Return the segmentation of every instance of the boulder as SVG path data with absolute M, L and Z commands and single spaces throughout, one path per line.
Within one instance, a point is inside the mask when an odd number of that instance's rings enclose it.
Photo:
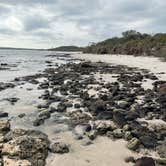
M 50 118 L 51 114 L 48 110 L 43 110 L 45 111 L 41 111 L 38 116 L 44 119 L 46 119 Z
M 0 132 L 1 134 L 5 134 L 10 131 L 10 125 L 9 121 L 2 121 L 1 119 L 0 124 Z
M 45 104 L 40 104 L 36 107 L 39 109 L 45 109 L 49 108 L 49 105 Z
M 68 153 L 69 152 L 69 148 L 68 145 L 65 144 L 61 142 L 55 142 L 57 143 L 53 143 L 50 147 L 50 151 L 53 153 L 61 153 L 59 154 Z
M 157 150 L 161 158 L 166 158 L 166 142 L 165 140 L 162 144 L 157 147 Z
M 144 135 L 140 137 L 139 138 L 139 139 L 143 145 L 147 148 L 152 148 L 156 147 L 157 143 L 157 139 L 153 137 L 152 136 L 147 134 L 148 135 Z
M 91 131 L 87 134 L 90 140 L 94 140 L 97 136 L 97 132 L 94 130 Z
M 124 110 L 120 109 L 116 109 L 114 110 L 113 111 L 113 120 L 115 123 L 121 127 L 126 124 L 125 115 Z
M 134 163 L 135 161 L 134 157 L 130 156 L 125 158 L 125 162 L 127 163 L 131 162 Z
M 127 147 L 131 150 L 135 150 L 139 148 L 140 142 L 137 138 L 133 138 L 128 142 Z
M 65 112 L 67 108 L 67 106 L 62 102 L 60 102 L 57 107 L 57 112 Z
M 116 129 L 117 127 L 114 123 L 113 121 L 96 121 L 95 124 L 95 126 L 94 126 L 98 133 L 102 135 L 108 132 L 108 131 L 112 131 Z
M 92 118 L 89 114 L 85 113 L 81 110 L 78 110 L 68 113 L 69 116 L 72 123 L 72 124 L 76 125 L 81 124 L 85 124 L 89 122 L 89 120 L 93 119 Z
M 36 166 L 41 165 L 39 166 L 44 166 L 45 164 L 45 160 L 48 154 L 49 142 L 49 141 L 46 135 L 39 131 L 31 130 L 27 130 L 20 129 L 12 131 L 8 134 L 7 138 L 10 139 L 8 142 L 4 143 L 1 154 L 9 156 L 10 158 L 13 157 L 17 158 L 20 160 L 28 160 L 32 165 Z
M 133 126 L 135 127 L 133 131 L 132 129 L 132 135 L 138 138 L 143 145 L 147 148 L 153 148 L 157 146 L 157 136 L 155 132 L 150 130 L 148 127 L 144 126 L 141 126 L 140 124 L 137 126 Z
M 10 158 L 6 156 L 4 157 L 3 158 L 3 162 L 4 166 L 32 166 L 32 164 L 27 160 L 22 160 L 18 159 Z
M 159 164 L 159 166 L 165 166 L 166 165 L 166 158 L 158 158 L 158 159 L 156 159 L 156 163 Z M 157 165 L 158 166 L 158 165 Z
M 0 111 L 0 118 L 3 118 L 8 117 L 8 113 L 6 112 Z
M 125 140 L 131 140 L 132 139 L 132 135 L 130 131 L 126 131 L 124 135 Z
M 111 111 L 103 111 L 105 112 L 100 112 L 97 117 L 98 120 L 108 120 L 112 119 L 113 115 Z
M 81 107 L 82 106 L 78 103 L 75 103 L 74 106 L 74 108 L 78 108 L 77 109 Z
M 71 102 L 65 102 L 66 107 L 69 108 L 73 107 L 73 103 Z
M 122 129 L 116 129 L 114 130 L 113 131 L 113 136 L 116 138 L 122 138 L 124 134 Z
M 149 157 L 143 157 L 138 159 L 137 158 L 135 165 L 133 166 L 155 166 L 155 160 L 154 162 L 153 158 Z
M 106 103 L 102 100 L 97 100 L 99 101 L 92 102 L 90 106 L 88 107 L 90 112 L 91 112 L 95 115 L 99 115 L 98 114 L 107 110 L 106 105 Z
M 45 123 L 43 122 L 46 121 L 42 118 L 36 118 L 33 122 L 33 126 L 39 126 Z
M 22 118 L 27 115 L 24 113 L 18 115 L 19 118 Z
M 129 103 L 127 101 L 123 100 L 119 101 L 118 100 L 117 104 L 120 108 L 124 109 L 128 107 L 129 105 Z
M 139 114 L 136 112 L 132 111 L 128 111 L 125 117 L 126 121 L 132 121 L 138 118 L 139 118 Z
M 123 131 L 130 131 L 131 129 L 130 125 L 128 124 L 127 124 L 123 126 Z
M 159 93 L 164 94 L 166 94 L 166 82 L 165 84 L 161 84 L 158 89 Z
M 17 102 L 19 99 L 20 98 L 16 98 L 14 97 L 12 98 L 7 98 L 7 102 L 8 101 L 13 104 Z

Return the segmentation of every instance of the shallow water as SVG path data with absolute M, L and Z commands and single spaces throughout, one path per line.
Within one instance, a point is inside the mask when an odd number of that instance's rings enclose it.
M 10 121 L 12 129 L 13 128 L 36 129 L 40 130 L 44 132 L 48 135 L 55 131 L 47 130 L 47 127 L 55 124 L 55 119 L 51 118 L 41 127 L 35 127 L 32 125 L 38 111 L 37 105 L 41 104 L 45 104 L 43 100 L 39 99 L 39 96 L 45 91 L 37 89 L 38 86 L 30 83 L 25 82 L 18 85 L 14 88 L 10 88 L 2 91 L 0 91 L 0 111 L 8 112 L 9 116 L 8 118 Z M 11 68 L 8 70 L 0 70 L 0 82 L 8 82 L 12 81 L 17 77 L 27 76 L 36 74 L 41 72 L 48 67 L 54 67 L 58 66 L 62 64 L 68 63 L 68 59 L 72 61 L 72 58 L 68 57 L 60 57 L 56 56 L 52 57 L 47 55 L 58 55 L 64 53 L 59 53 L 51 51 L 26 50 L 20 50 L 0 49 L 0 64 L 8 64 Z M 10 102 L 5 99 L 10 98 L 20 98 L 15 104 L 11 104 Z M 18 115 L 24 113 L 27 115 L 23 118 L 19 118 Z M 44 82 L 45 78 L 36 79 L 40 82 Z M 53 66 L 47 66 L 51 64 Z M 46 63 L 49 61 L 50 63 Z
M 0 49 L 0 64 L 5 63 L 7 63 L 8 64 L 10 69 L 8 70 L 0 70 L 0 82 L 4 82 L 12 80 L 17 77 L 25 76 L 28 75 L 35 74 L 39 72 L 44 70 L 47 67 L 48 63 L 47 65 L 46 61 L 52 61 L 53 64 L 62 64 L 67 62 L 58 58 L 55 57 L 53 58 L 45 55 L 56 54 L 56 53 L 52 51 L 48 51 L 30 50 L 16 50 L 4 49 Z

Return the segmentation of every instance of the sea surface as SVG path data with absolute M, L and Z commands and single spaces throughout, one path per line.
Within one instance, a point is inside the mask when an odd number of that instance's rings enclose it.
M 54 54 L 52 55 L 56 54 L 56 52 L 50 51 L 31 50 L 23 50 L 5 49 L 0 49 L 0 64 L 2 64 L 7 63 L 10 66 L 5 66 L 10 69 L 6 70 L 0 70 L 0 82 L 4 82 L 13 80 L 14 78 L 23 76 L 35 74 L 42 71 L 46 68 L 47 64 L 46 61 L 51 61 L 58 64 L 67 63 L 63 60 L 59 59 L 55 57 L 53 58 L 46 55 Z M 2 66 L 0 65 L 0 66 L 1 68 Z
M 4 70 L 0 70 L 0 83 L 5 82 L 3 83 L 10 82 L 15 83 L 14 79 L 18 77 L 33 75 L 38 73 L 42 73 L 46 68 L 54 67 L 53 68 L 72 61 L 77 62 L 74 58 L 72 58 L 65 53 L 59 52 L 50 51 L 28 50 L 20 50 L 4 49 L 0 49 L 0 68 L 8 68 Z M 27 82 L 22 83 L 21 83 L 14 88 L 9 88 L 0 92 L 0 112 L 7 112 L 9 116 L 6 118 L 10 121 L 12 128 L 36 129 L 32 124 L 35 116 L 38 111 L 37 106 L 45 102 L 38 97 L 45 91 L 43 90 L 39 90 L 37 85 L 32 84 Z M 7 99 L 11 98 L 16 98 L 20 99 L 14 104 L 11 104 Z M 37 129 L 43 131 L 46 127 L 46 134 L 48 130 L 48 125 L 46 124 Z M 25 118 L 20 119 L 17 115 L 24 113 L 27 115 Z M 50 119 L 47 123 L 53 124 Z M 45 81 L 41 78 L 39 82 Z M 31 88 L 33 90 L 27 90 Z

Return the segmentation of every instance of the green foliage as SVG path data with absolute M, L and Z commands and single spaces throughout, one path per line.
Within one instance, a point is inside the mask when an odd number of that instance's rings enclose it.
M 72 46 L 62 46 L 60 47 L 49 49 L 51 51 L 64 51 L 75 52 L 79 51 L 78 52 L 83 50 L 83 48 L 82 47 Z
M 166 60 L 166 47 L 162 47 L 162 48 L 158 50 L 158 54 L 165 62 Z
M 122 32 L 122 36 L 125 38 L 132 39 L 141 38 L 141 33 L 138 32 L 134 30 L 130 30 L 128 31 Z
M 100 42 L 96 44 L 93 44 L 85 48 L 84 51 L 86 53 L 106 54 L 119 54 L 138 55 L 148 55 L 148 56 L 152 55 L 165 57 L 166 53 L 166 49 L 162 49 L 165 48 L 166 48 L 166 34 L 161 34 L 163 33 L 152 35 L 146 34 L 142 34 L 138 32 L 133 30 L 130 30 L 122 33 L 122 37 L 116 37 Z

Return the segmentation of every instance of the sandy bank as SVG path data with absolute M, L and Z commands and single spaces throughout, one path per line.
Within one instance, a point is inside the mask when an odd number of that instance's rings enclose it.
M 126 148 L 126 142 L 123 140 L 113 141 L 110 139 L 106 137 L 100 137 L 95 140 L 94 143 L 88 146 L 83 146 L 80 141 L 75 141 L 75 140 L 69 131 L 60 135 L 60 140 L 66 142 L 71 145 L 71 152 L 67 154 L 59 155 L 53 155 L 53 154 L 47 159 L 48 166 L 53 166 L 58 163 L 58 166 L 67 166 L 65 165 L 72 166 L 106 166 L 110 165 L 123 166 L 129 166 L 133 164 L 125 163 L 124 159 L 129 156 L 133 156 L 132 152 Z
M 148 57 L 138 56 L 137 57 L 129 55 L 106 55 L 88 54 L 74 54 L 72 55 L 75 59 L 76 58 L 87 60 L 94 62 L 103 62 L 116 64 L 121 65 L 126 65 L 132 67 L 136 67 L 144 69 L 148 69 L 149 70 L 155 74 L 161 79 L 166 80 L 166 62 L 161 62 L 159 58 L 152 57 Z M 165 72 L 165 74 L 161 74 L 161 72 Z

